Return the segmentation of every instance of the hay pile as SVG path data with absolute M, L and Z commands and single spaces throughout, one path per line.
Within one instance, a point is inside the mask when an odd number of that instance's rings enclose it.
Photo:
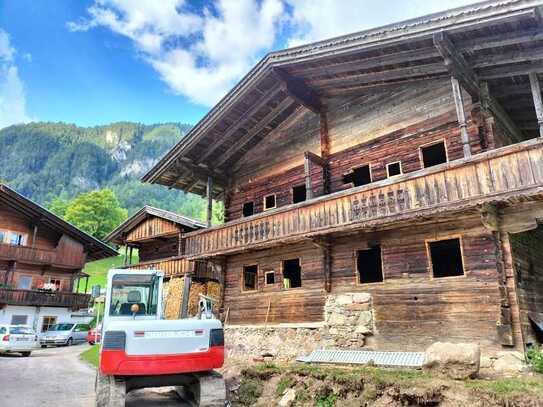
M 168 282 L 164 284 L 165 289 L 167 289 L 167 292 L 165 304 L 165 319 L 178 319 L 179 317 L 184 284 L 184 279 L 180 277 L 175 277 Z

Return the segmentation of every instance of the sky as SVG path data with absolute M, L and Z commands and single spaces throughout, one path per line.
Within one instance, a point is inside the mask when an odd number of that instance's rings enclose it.
M 84 126 L 100 125 L 120 121 L 132 121 L 150 124 L 168 122 L 195 123 L 268 52 L 346 34 L 473 3 L 472 0 L 217 0 L 0 0 L 0 128 L 15 124 L 33 121 L 61 121 Z

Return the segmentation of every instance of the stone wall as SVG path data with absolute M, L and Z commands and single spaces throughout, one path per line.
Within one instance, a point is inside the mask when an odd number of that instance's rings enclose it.
M 225 342 L 228 356 L 237 358 L 248 359 L 256 357 L 269 356 L 282 360 L 291 360 L 317 349 L 361 349 L 365 343 L 365 338 L 373 333 L 373 319 L 371 301 L 371 295 L 367 293 L 346 293 L 327 296 L 324 309 L 323 322 L 310 324 L 285 324 L 265 326 L 260 325 L 230 326 L 225 326 Z

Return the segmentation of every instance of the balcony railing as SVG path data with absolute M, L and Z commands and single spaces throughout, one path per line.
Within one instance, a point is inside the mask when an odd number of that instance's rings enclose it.
M 182 275 L 188 272 L 194 272 L 194 262 L 190 261 L 185 258 L 179 257 L 175 257 L 171 258 L 163 259 L 158 259 L 153 261 L 141 262 L 136 264 L 128 265 L 123 266 L 122 268 L 131 269 L 147 269 L 151 268 L 159 270 L 164 272 L 166 277 L 170 277 L 175 276 Z
M 492 202 L 504 201 L 512 197 L 521 195 L 526 196 L 543 194 L 543 139 L 535 139 L 479 154 L 466 159 L 458 160 L 355 188 L 320 197 L 301 203 L 287 206 L 215 227 L 187 234 L 187 257 L 196 258 L 235 253 L 245 250 L 267 247 L 281 243 L 292 242 L 328 233 L 350 229 L 362 229 L 386 223 L 398 222 L 418 215 L 425 216 L 441 212 Z
M 61 255 L 56 250 L 6 244 L 0 244 L 0 259 L 12 260 L 34 264 L 54 265 L 56 266 L 70 268 L 80 268 L 84 267 L 85 260 L 84 257 L 71 259 Z
M 75 310 L 88 307 L 90 299 L 90 295 L 86 294 L 81 294 L 69 292 L 55 292 L 32 290 L 13 289 L 5 288 L 0 288 L 0 304 L 27 306 L 41 306 L 66 307 Z
M 121 267 L 127 269 L 147 269 L 151 268 L 165 272 L 165 277 L 176 277 L 185 275 L 187 273 L 191 273 L 195 277 L 221 280 L 222 277 L 220 272 L 211 267 L 208 267 L 207 262 L 191 261 L 184 257 L 171 257 L 173 258 L 158 259 L 153 261 L 149 261 Z

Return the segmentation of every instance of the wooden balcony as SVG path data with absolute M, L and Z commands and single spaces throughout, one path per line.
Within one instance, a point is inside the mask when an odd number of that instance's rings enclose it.
M 59 291 L 53 292 L 34 290 L 11 289 L 5 288 L 0 288 L 0 305 L 4 304 L 9 305 L 32 306 L 66 307 L 75 310 L 89 307 L 90 295 Z
M 194 262 L 190 261 L 185 258 L 181 257 L 171 257 L 173 258 L 158 259 L 153 261 L 141 262 L 136 264 L 123 266 L 122 268 L 131 269 L 146 269 L 153 268 L 164 272 L 166 277 L 179 276 L 189 272 L 194 272 Z
M 64 268 L 80 269 L 84 267 L 85 261 L 85 257 L 78 254 L 75 256 L 68 256 L 58 250 L 45 249 L 41 248 L 35 248 L 28 246 L 22 246 L 6 244 L 1 243 L 0 246 L 0 259 L 31 264 L 48 265 L 56 266 Z
M 187 257 L 195 259 L 228 254 L 293 242 L 337 232 L 366 229 L 407 220 L 417 216 L 424 217 L 478 206 L 487 203 L 503 202 L 513 199 L 543 196 L 543 138 L 527 141 L 411 173 L 309 200 L 227 223 L 223 225 L 187 234 Z

